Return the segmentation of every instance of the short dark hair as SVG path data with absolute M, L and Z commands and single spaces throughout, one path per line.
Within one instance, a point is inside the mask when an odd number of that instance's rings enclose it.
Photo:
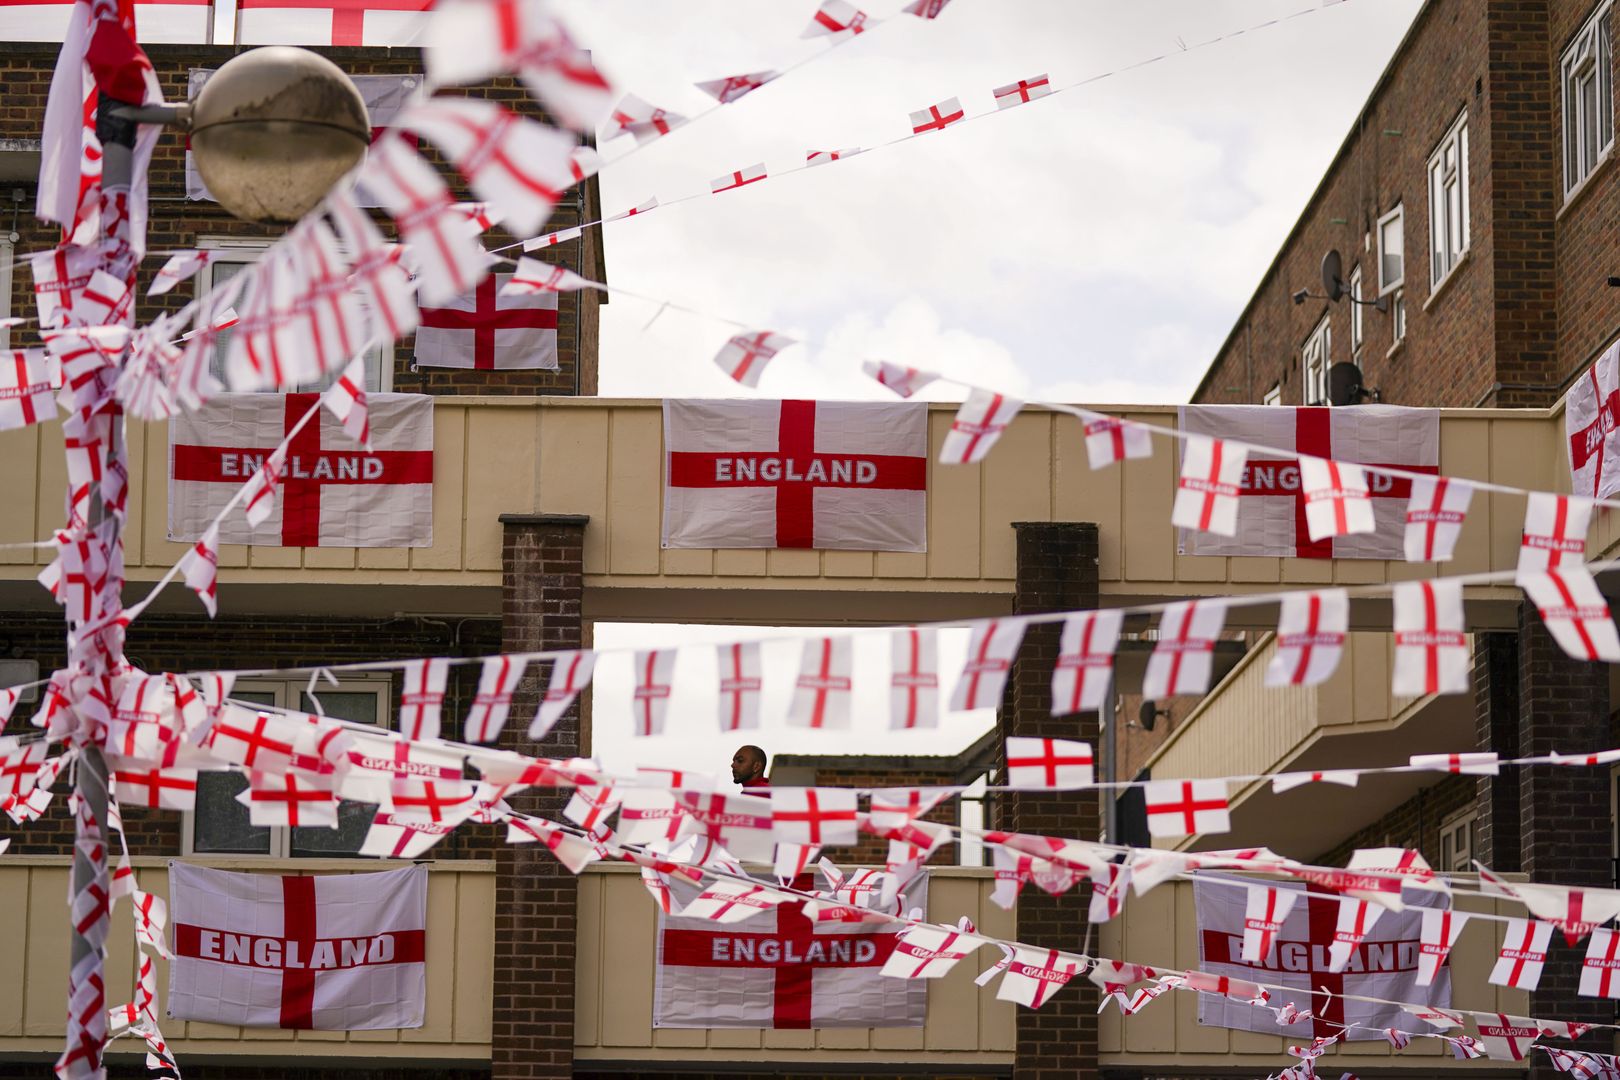
M 742 750 L 751 752 L 758 760 L 762 770 L 768 765 L 768 758 L 765 751 L 761 748 L 755 745 L 749 745 L 742 746 Z

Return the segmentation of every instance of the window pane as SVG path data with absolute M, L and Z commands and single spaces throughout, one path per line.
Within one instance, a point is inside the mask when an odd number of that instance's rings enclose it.
M 1597 126 L 1597 82 L 1595 72 L 1588 75 L 1582 82 L 1580 104 L 1580 110 L 1582 129 L 1582 164 L 1581 175 L 1588 173 L 1595 164 L 1600 143 Z
M 344 800 L 340 802 L 338 828 L 299 827 L 292 829 L 291 848 L 294 856 L 354 854 L 359 851 L 376 811 L 375 805 Z M 347 720 L 375 724 L 378 716 L 378 694 L 367 692 L 316 692 L 325 715 Z M 306 693 L 300 697 L 300 709 L 313 712 L 316 707 Z
M 1579 78 L 1573 75 L 1566 79 L 1564 109 L 1565 165 L 1566 189 L 1573 187 L 1584 175 L 1580 159 L 1579 144 L 1579 118 L 1578 114 L 1579 88 Z
M 236 796 L 248 787 L 246 775 L 234 772 L 203 772 L 198 774 L 197 794 L 193 819 L 193 850 L 198 853 L 241 854 L 271 854 L 271 828 L 250 825 L 248 809 L 236 801 Z M 270 691 L 238 690 L 230 695 L 237 700 L 267 705 L 275 704 L 275 694 Z
M 1461 188 L 1456 178 L 1452 178 L 1448 186 L 1447 193 L 1447 269 L 1455 262 L 1455 258 L 1462 250 L 1461 238 L 1463 234 L 1461 199 Z
M 1444 275 L 1446 266 L 1445 255 L 1446 250 L 1444 238 L 1445 225 L 1444 208 L 1444 190 L 1440 166 L 1437 161 L 1431 168 L 1430 177 L 1431 223 L 1431 282 L 1437 282 Z
M 210 371 L 223 385 L 225 381 L 224 373 L 225 361 L 229 351 L 229 344 L 236 329 L 232 327 L 217 332 L 213 353 L 210 362 Z M 210 289 L 220 288 L 231 278 L 240 273 L 252 264 L 245 261 L 220 261 L 212 264 L 209 268 L 211 274 Z

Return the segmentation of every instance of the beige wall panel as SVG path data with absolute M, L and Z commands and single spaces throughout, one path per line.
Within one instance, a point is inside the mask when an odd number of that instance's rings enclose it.
M 6 965 L 11 975 L 0 980 L 0 1038 L 20 1036 L 24 1031 L 24 1013 L 25 987 L 31 987 L 28 943 L 30 939 L 29 874 L 27 870 L 14 869 L 0 873 L 0 912 L 6 913 L 0 920 L 0 955 L 8 958 Z M 7 453 L 7 441 L 0 438 L 0 455 Z
M 584 537 L 584 569 L 590 575 L 608 572 L 608 525 L 609 411 L 605 408 L 558 408 L 546 410 L 539 421 L 540 442 L 538 504 L 541 513 L 590 515 L 591 520 Z
M 671 576 L 711 576 L 714 572 L 715 551 L 708 549 L 667 549 L 662 552 L 662 569 L 664 574 Z
M 143 484 L 135 482 L 134 478 L 145 475 L 146 452 L 149 431 L 155 425 L 135 422 L 126 422 L 125 433 L 129 458 L 128 464 L 130 480 L 126 506 L 127 522 L 136 524 L 127 527 L 128 534 L 125 538 L 125 568 L 142 565 L 144 554 L 144 534 L 139 525 L 148 509 L 147 499 Z M 166 508 L 166 502 L 154 503 L 154 509 Z M 167 466 L 165 458 L 161 472 L 167 473 Z
M 426 937 L 426 969 L 435 975 L 426 979 L 424 1022 L 422 1028 L 402 1030 L 398 1038 L 407 1042 L 451 1042 L 453 1037 L 453 1002 L 457 984 L 455 975 L 462 915 L 458 908 L 457 874 L 430 873 L 428 878 L 427 925 L 430 929 Z
M 1228 581 L 1228 558 L 1220 556 L 1178 555 L 1175 562 L 1175 572 L 1178 581 L 1201 583 L 1216 583 Z
M 63 899 L 68 892 L 69 870 L 65 862 L 62 866 L 32 867 L 27 872 L 27 914 L 28 934 L 25 956 L 25 969 L 28 978 L 23 1034 L 33 1036 L 62 1036 L 65 1032 L 64 1005 L 66 999 L 69 962 L 69 940 L 66 906 Z
M 823 553 L 823 571 L 826 577 L 857 578 L 870 578 L 874 575 L 875 559 L 875 552 L 844 551 L 830 550 Z
M 1231 580 L 1235 583 L 1250 583 L 1262 585 L 1277 585 L 1281 579 L 1281 560 L 1277 558 L 1263 557 L 1228 557 L 1228 568 Z
M 1490 445 L 1492 425 L 1489 420 L 1456 418 L 1442 421 L 1440 434 L 1441 466 L 1443 472 L 1461 477 L 1484 480 L 1491 479 Z M 1453 560 L 1443 565 L 1444 573 L 1474 573 L 1491 569 L 1490 539 L 1492 528 L 1492 505 L 1490 496 L 1476 492 L 1461 531 Z
M 1122 473 L 1118 466 L 1092 471 L 1085 447 L 1082 422 L 1074 416 L 1055 414 L 1053 418 L 1053 521 L 1092 522 L 1099 524 L 1099 573 L 1102 581 L 1119 581 L 1121 573 L 1121 547 L 1119 529 Z
M 303 565 L 302 558 L 305 549 L 290 547 L 253 545 L 248 547 L 249 565 L 256 569 L 298 569 Z
M 404 570 L 408 568 L 411 548 L 363 548 L 358 550 L 358 567 L 363 570 Z
M 1200 1026 L 1197 1021 L 1199 994 L 1176 992 L 1171 995 L 1174 1001 L 1177 1029 L 1177 1051 L 1183 1053 L 1225 1053 L 1231 1050 L 1231 1033 L 1228 1029 Z M 1199 953 L 1196 912 L 1192 889 L 1178 886 L 1173 893 L 1175 908 L 1175 924 L 1173 932 L 1177 957 L 1176 967 L 1197 968 Z
M 602 908 L 602 926 L 612 930 L 603 934 L 600 954 L 602 971 L 648 973 L 652 967 L 656 944 L 656 912 L 637 876 L 626 875 L 622 880 L 606 879 Z M 653 1001 L 653 978 L 616 979 L 610 992 L 603 993 L 601 1016 L 601 1045 L 608 1047 L 643 1047 L 651 1045 Z
M 1335 566 L 1334 582 L 1340 585 L 1355 585 L 1379 583 L 1387 580 L 1387 568 L 1393 564 L 1380 560 L 1338 560 Z
M 653 1034 L 653 1045 L 658 1048 L 685 1049 L 701 1048 L 707 1045 L 707 1033 L 697 1029 L 654 1029 Z
M 762 1046 L 766 1049 L 795 1050 L 813 1050 L 816 1045 L 816 1031 L 812 1029 L 803 1030 L 766 1030 L 762 1032 Z
M 1154 457 L 1121 463 L 1123 490 L 1122 530 L 1124 537 L 1123 580 L 1131 584 L 1169 581 L 1176 570 L 1176 531 L 1169 525 L 1177 475 L 1178 455 L 1161 440 L 1156 440 Z
M 1284 584 L 1292 586 L 1329 584 L 1333 581 L 1334 565 L 1333 560 L 1319 559 L 1285 559 L 1282 564 L 1282 576 Z
M 924 553 L 904 552 L 878 552 L 875 561 L 875 572 L 878 577 L 886 579 L 921 579 L 927 576 L 928 555 Z M 931 531 L 928 537 L 928 545 L 932 545 L 933 539 Z
M 250 549 L 247 545 L 223 544 L 219 546 L 218 557 L 218 566 L 221 571 L 244 568 L 248 566 Z M 222 572 L 219 576 L 220 585 L 231 582 L 232 575 Z M 401 567 L 405 566 L 406 562 L 401 562 Z
M 575 1040 L 576 1047 L 592 1047 L 600 1044 L 600 1020 L 602 987 L 600 955 L 604 930 L 601 913 L 604 878 L 600 875 L 582 875 L 577 878 L 576 915 L 576 954 L 580 959 L 575 968 L 576 989 Z
M 981 465 L 940 466 L 936 459 L 951 421 L 951 414 L 930 411 L 930 447 L 928 517 L 928 576 L 953 579 L 978 578 L 981 572 L 980 530 L 967 524 L 979 521 L 981 510 Z
M 64 523 L 64 500 L 67 483 L 67 474 L 61 424 L 38 425 L 38 482 L 34 489 L 35 521 L 34 531 L 21 540 L 48 539 L 53 531 Z M 40 566 L 49 563 L 55 554 L 46 549 L 38 549 L 32 560 Z
M 757 1029 L 716 1029 L 707 1032 L 706 1046 L 715 1049 L 759 1049 L 762 1045 L 761 1031 Z
M 536 507 L 536 429 L 539 414 L 527 408 L 470 407 L 466 410 L 468 419 L 466 471 L 461 479 L 466 520 L 466 567 L 476 570 L 500 570 L 501 564 L 502 529 L 497 518 L 504 513 L 531 513 Z
M 958 963 L 946 977 L 929 981 L 929 1005 L 925 1025 L 921 1033 L 928 1048 L 945 1050 L 977 1050 L 981 1036 L 979 1008 L 982 991 L 972 983 L 973 977 L 987 964 L 984 959 L 988 954 L 981 950 Z M 929 919 L 952 924 L 960 915 L 967 915 L 980 925 L 979 911 L 982 891 L 978 881 L 971 879 L 948 879 L 935 876 L 929 883 Z
M 1017 1008 L 1013 1003 L 997 1000 L 993 993 L 986 993 L 973 986 L 973 991 L 978 994 L 978 1026 L 980 1051 L 1012 1053 L 1016 1044 L 1015 1016 Z M 977 926 L 988 935 L 1004 939 L 1016 939 L 1016 911 L 1004 910 L 988 900 L 994 882 L 981 880 Z M 982 967 L 977 965 L 970 970 L 963 970 L 969 986 Z M 987 954 L 980 952 L 978 959 L 982 961 Z M 966 960 L 960 966 L 966 968 Z
M 1546 441 L 1534 425 L 1501 422 L 1492 425 L 1489 447 L 1490 477 L 1493 482 L 1531 488 L 1548 488 L 1555 482 L 1546 453 Z M 1491 569 L 1510 569 L 1516 564 L 1524 517 L 1525 500 L 1522 496 L 1491 494 L 1489 498 L 1491 506 Z M 1475 503 L 1482 497 L 1476 494 Z
M 310 568 L 333 569 L 355 569 L 358 548 L 332 547 L 321 546 L 303 549 L 304 565 Z
M 609 561 L 613 574 L 650 575 L 659 573 L 662 471 L 661 414 L 658 410 L 615 409 L 611 415 L 610 431 L 608 520 L 603 523 L 608 531 Z
M 40 478 L 40 438 L 45 425 L 33 426 L 0 432 L 0 462 L 4 462 L 5 468 L 0 470 L 0 504 L 9 508 L 9 512 L 0 516 L 0 544 L 25 543 L 47 538 L 50 529 L 41 524 L 39 516 L 43 501 L 38 490 Z M 33 565 L 35 553 L 27 549 L 0 549 L 0 565 L 9 564 Z
M 856 1028 L 833 1028 L 817 1030 L 817 1040 L 819 1048 L 833 1050 L 866 1050 L 872 1047 L 872 1029 Z
M 717 575 L 729 577 L 762 577 L 768 572 L 767 551 L 752 549 L 719 549 L 714 552 L 714 571 Z
M 1176 913 L 1174 889 L 1161 887 L 1128 901 L 1123 917 L 1108 924 L 1120 945 L 1111 954 L 1134 962 L 1173 964 L 1176 959 L 1174 930 Z M 1172 1010 L 1149 1009 L 1137 1016 L 1121 1020 L 1126 1051 L 1138 1053 L 1171 1052 L 1175 1047 L 1175 1027 L 1171 1020 Z
M 1014 578 L 1016 569 L 1014 521 L 1052 521 L 1052 466 L 1054 413 L 1024 412 L 1016 417 L 981 466 L 983 511 L 981 517 L 981 577 L 1006 581 Z
M 821 575 L 821 551 L 798 549 L 772 549 L 766 551 L 767 561 L 767 573 L 773 577 L 816 577 Z
M 433 543 L 429 548 L 411 548 L 411 564 L 414 569 L 454 570 L 463 568 L 464 552 L 464 529 L 463 480 L 467 471 L 467 410 L 463 408 L 436 408 L 434 412 L 434 472 Z

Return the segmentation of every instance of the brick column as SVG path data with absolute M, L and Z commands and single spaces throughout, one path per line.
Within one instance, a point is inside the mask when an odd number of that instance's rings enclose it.
M 1478 748 L 1496 752 L 1503 758 L 1518 757 L 1520 708 L 1518 640 L 1514 633 L 1476 632 L 1474 639 L 1475 647 L 1473 680 Z M 1510 772 L 1497 777 L 1477 778 L 1476 859 L 1502 873 L 1520 870 L 1520 794 L 1518 773 Z
M 540 845 L 499 845 L 497 852 L 492 1063 L 491 1080 L 534 1080 L 571 1077 L 573 1067 L 577 887 L 575 877 Z M 502 651 L 519 652 L 577 648 L 583 646 L 583 536 L 588 517 L 571 515 L 503 515 Z M 513 698 L 510 721 L 498 744 L 503 748 L 543 757 L 575 757 L 581 748 L 578 701 L 538 746 L 526 738 L 527 719 L 534 714 L 543 685 L 537 665 L 531 665 Z M 510 798 L 513 809 L 557 820 L 567 795 L 547 789 L 534 789 Z
M 1534 881 L 1609 887 L 1612 883 L 1607 768 L 1519 767 L 1521 869 Z M 1520 611 L 1519 658 L 1520 702 L 1519 753 L 1528 756 L 1596 751 L 1610 746 L 1608 672 L 1606 665 L 1571 660 L 1552 639 L 1532 606 L 1523 602 Z M 1576 994 L 1585 942 L 1571 949 L 1555 931 L 1548 960 L 1536 992 L 1530 995 L 1530 1016 L 1592 1022 L 1613 1022 L 1613 1003 Z M 1530 1074 L 1539 1078 L 1558 1075 L 1538 1054 Z M 1592 1039 L 1572 1045 L 1590 1049 Z
M 1094 608 L 1098 601 L 1098 529 L 1094 523 L 1016 523 L 1015 614 Z M 1024 1080 L 1097 1077 L 1097 991 L 1087 979 L 1072 981 L 1040 1010 L 1017 1009 L 1015 1077 Z M 1088 740 L 1099 751 L 1099 719 L 1095 712 L 1059 718 L 1050 717 L 1050 677 L 1059 649 L 1061 627 L 1055 624 L 1030 627 L 1010 675 L 999 718 L 1001 734 Z M 1094 839 L 1099 835 L 1099 804 L 1095 793 L 1004 793 L 998 805 L 998 816 L 1005 829 L 1071 838 Z M 1056 898 L 1030 886 L 1019 897 L 1016 912 L 1019 941 L 1074 952 L 1082 951 L 1088 930 L 1087 907 L 1080 888 Z

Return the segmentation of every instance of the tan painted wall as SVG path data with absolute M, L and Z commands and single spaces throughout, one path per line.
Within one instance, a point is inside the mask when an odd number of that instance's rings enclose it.
M 243 1028 L 166 1019 L 160 1026 L 181 1062 L 206 1056 L 317 1056 L 330 1058 L 486 1062 L 490 1059 L 495 879 L 493 861 L 429 862 L 426 1013 L 424 1027 L 402 1031 L 306 1032 Z M 64 1033 L 69 940 L 66 903 L 70 865 L 66 858 L 54 856 L 5 856 L 0 865 L 0 956 L 8 958 L 8 977 L 0 979 L 0 1061 L 22 1053 L 59 1053 Z M 111 1008 L 132 1000 L 136 965 L 130 907 L 123 901 L 114 916 L 108 944 L 108 1004 Z M 208 859 L 199 864 L 243 871 L 333 873 L 371 872 L 381 867 L 377 860 L 298 860 L 296 864 L 249 859 Z M 167 900 L 168 884 L 164 858 L 134 858 L 141 887 Z M 167 998 L 168 962 L 156 961 L 160 1002 Z M 139 1051 L 138 1038 L 113 1043 L 113 1051 Z
M 1113 1007 L 1103 1011 L 1099 1038 L 1101 1065 L 1146 1068 L 1161 1065 L 1195 1073 L 1202 1069 L 1232 1069 L 1263 1075 L 1296 1062 L 1286 1056 L 1285 1043 L 1305 1040 L 1198 1025 L 1196 994 L 1178 991 L 1157 1000 L 1137 1016 L 1122 1018 Z M 1128 901 L 1120 918 L 1099 928 L 1100 951 L 1105 955 L 1134 962 L 1188 969 L 1199 967 L 1196 917 L 1192 882 L 1174 882 Z M 1467 927 L 1451 955 L 1456 990 L 1451 1003 L 1458 1008 L 1526 1014 L 1528 994 L 1490 986 L 1486 981 L 1501 941 L 1501 924 L 1474 922 Z M 1335 1050 L 1317 1066 L 1323 1077 L 1364 1068 L 1415 1075 L 1432 1074 L 1457 1066 L 1477 1071 L 1479 1062 L 1454 1062 L 1438 1040 L 1415 1039 L 1407 1049 L 1396 1054 L 1386 1042 L 1357 1042 Z M 1456 907 L 1470 911 L 1493 911 L 1493 901 L 1459 896 Z M 1522 909 L 1504 905 L 1503 914 L 1522 914 Z
M 1013 1058 L 1013 1005 L 995 1000 L 994 990 L 975 987 L 972 978 L 1000 955 L 984 951 L 931 984 L 925 1027 L 796 1031 L 653 1029 L 652 1020 L 657 912 L 634 867 L 595 866 L 580 876 L 576 1034 L 577 1060 L 744 1060 L 761 1063 L 794 1061 L 807 1066 L 854 1060 L 875 1068 L 885 1062 L 928 1063 L 943 1071 L 971 1072 L 975 1065 L 1011 1065 Z M 987 933 L 1011 938 L 1014 933 L 1014 916 L 987 902 L 993 882 L 991 871 L 974 868 L 934 868 L 929 887 L 929 918 L 951 922 L 966 913 Z

